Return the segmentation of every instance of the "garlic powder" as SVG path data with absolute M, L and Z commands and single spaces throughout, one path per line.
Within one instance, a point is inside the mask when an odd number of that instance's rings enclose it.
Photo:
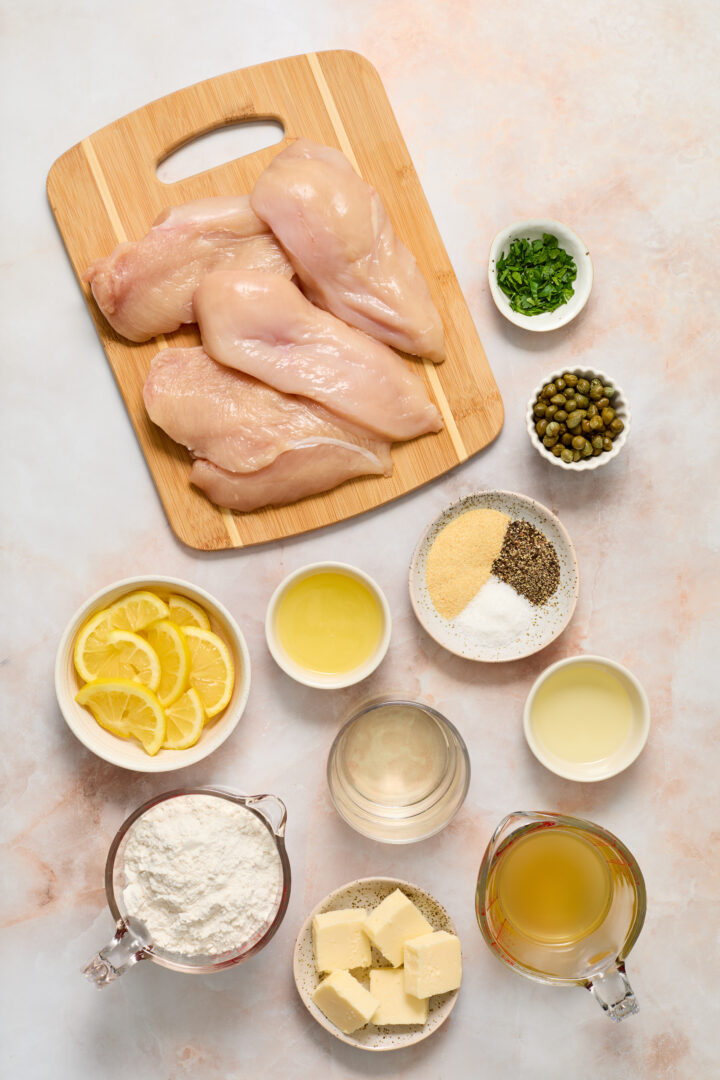
M 123 895 L 126 912 L 144 922 L 156 947 L 184 956 L 217 955 L 241 948 L 268 926 L 280 904 L 283 877 L 281 860 L 273 837 L 257 816 L 244 807 L 218 796 L 196 794 L 169 798 L 143 814 L 130 829 L 124 854 L 125 887 Z

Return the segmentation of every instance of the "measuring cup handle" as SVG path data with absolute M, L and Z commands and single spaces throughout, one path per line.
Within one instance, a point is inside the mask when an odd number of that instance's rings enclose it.
M 633 991 L 626 974 L 624 963 L 618 963 L 613 967 L 587 981 L 586 986 L 603 1010 L 614 1022 L 618 1022 L 639 1011 L 639 1007 Z
M 136 963 L 145 958 L 149 942 L 144 933 L 144 927 L 135 927 L 131 924 L 137 920 L 132 920 L 127 924 L 121 920 L 117 924 L 115 936 L 109 944 L 98 952 L 82 970 L 84 976 L 100 990 L 116 979 Z
M 247 805 L 257 805 L 268 801 L 275 804 L 277 823 L 268 811 L 263 805 L 262 809 L 269 821 L 274 831 L 277 836 L 283 838 L 285 833 L 287 817 L 287 810 L 285 805 L 280 798 L 272 794 L 264 794 L 250 797 L 245 800 Z

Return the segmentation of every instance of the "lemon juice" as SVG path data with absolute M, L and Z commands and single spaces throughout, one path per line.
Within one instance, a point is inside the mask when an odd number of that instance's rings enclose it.
M 592 663 L 576 663 L 562 668 L 549 676 L 539 689 L 532 704 L 530 722 L 536 739 L 551 753 L 565 761 L 588 764 L 604 761 L 621 748 L 630 734 L 633 722 L 633 704 L 627 689 L 620 677 L 608 668 Z
M 291 584 L 279 600 L 276 616 L 276 632 L 282 649 L 295 664 L 314 673 L 330 675 L 344 674 L 358 668 L 373 655 L 382 637 L 383 617 L 379 602 L 369 588 L 355 577 L 336 571 L 323 571 L 305 576 Z

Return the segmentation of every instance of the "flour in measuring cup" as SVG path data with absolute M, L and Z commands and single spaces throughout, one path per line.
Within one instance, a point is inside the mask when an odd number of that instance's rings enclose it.
M 123 862 L 126 883 L 123 896 L 126 911 L 144 922 L 156 947 L 185 956 L 216 955 L 239 948 L 270 923 L 278 907 L 282 889 L 282 866 L 274 839 L 256 815 L 240 805 L 216 796 L 194 794 L 171 798 L 151 808 L 136 821 L 129 831 Z

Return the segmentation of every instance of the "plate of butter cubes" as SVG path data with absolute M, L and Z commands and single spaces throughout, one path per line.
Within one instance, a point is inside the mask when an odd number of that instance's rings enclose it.
M 341 1041 L 369 1051 L 386 1051 L 411 1045 L 428 1037 L 446 1020 L 456 1001 L 462 977 L 461 946 L 450 916 L 434 897 L 417 886 L 392 878 L 367 878 L 354 881 L 333 891 L 309 914 L 296 941 L 293 966 L 296 985 L 305 1006 L 316 1021 Z

